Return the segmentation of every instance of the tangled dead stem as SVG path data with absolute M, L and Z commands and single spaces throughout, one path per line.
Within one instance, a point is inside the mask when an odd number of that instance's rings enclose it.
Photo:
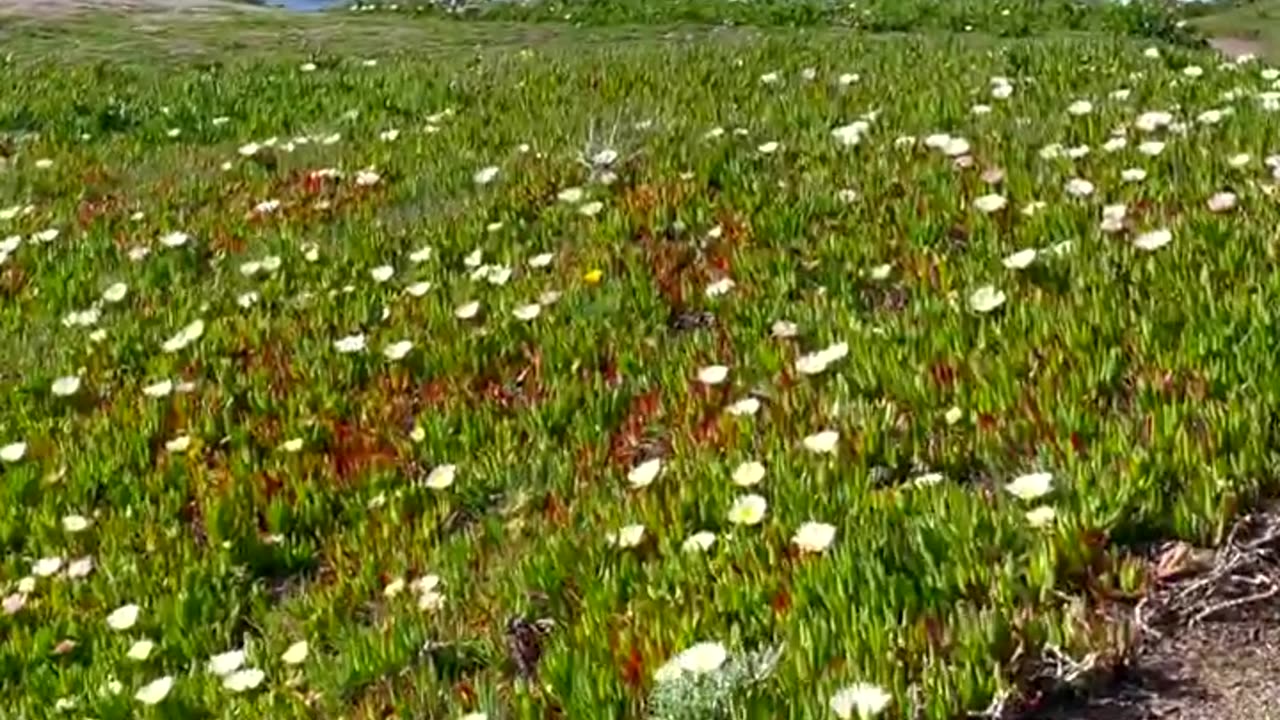
M 1044 718 L 1050 720 L 1133 720 L 1175 718 L 1214 720 L 1269 720 L 1280 715 L 1280 618 L 1280 507 L 1241 517 L 1217 551 L 1195 548 L 1183 542 L 1168 543 L 1156 549 L 1150 559 L 1152 586 L 1126 620 L 1134 641 L 1118 662 L 1105 662 L 1097 654 L 1075 659 L 1052 647 L 1047 649 L 1029 678 L 1028 686 L 1048 689 L 1031 700 L 1000 697 L 980 716 L 997 720 Z

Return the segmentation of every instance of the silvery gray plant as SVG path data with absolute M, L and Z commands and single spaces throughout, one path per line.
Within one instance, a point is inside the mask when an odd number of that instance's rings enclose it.
M 774 673 L 784 648 L 779 645 L 732 654 L 718 670 L 706 674 L 682 673 L 672 678 L 656 682 L 650 693 L 647 704 L 649 720 L 718 720 L 731 718 L 750 688 L 766 680 Z

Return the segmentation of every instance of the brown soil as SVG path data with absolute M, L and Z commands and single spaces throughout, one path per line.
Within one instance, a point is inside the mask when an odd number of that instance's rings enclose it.
M 1241 518 L 1221 547 L 1212 551 L 1195 549 L 1184 543 L 1171 543 L 1149 555 L 1154 580 L 1151 589 L 1132 615 L 1138 646 L 1124 665 L 1087 698 L 1074 697 L 1027 717 L 1048 720 L 1280 720 L 1280 505 Z
M 1256 608 L 1252 618 L 1218 623 L 1205 623 L 1150 642 L 1125 669 L 1121 669 L 1110 686 L 1088 698 L 1063 700 L 1055 707 L 1028 717 L 1052 720 L 1280 720 L 1280 602 L 1274 602 L 1267 608 Z
M 1264 48 L 1261 42 L 1249 38 L 1239 37 L 1216 37 L 1209 40 L 1210 46 L 1227 57 L 1233 59 L 1246 55 L 1261 57 L 1264 53 Z
M 227 0 L 0 0 L 0 16 L 49 17 L 62 16 L 90 10 L 102 10 L 134 13 L 139 12 L 166 12 L 248 10 L 262 10 L 259 6 Z

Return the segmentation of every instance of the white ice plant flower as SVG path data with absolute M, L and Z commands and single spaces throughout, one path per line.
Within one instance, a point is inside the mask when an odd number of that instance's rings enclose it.
M 882 713 L 893 699 L 888 693 L 878 686 L 866 683 L 858 683 L 841 689 L 832 696 L 829 703 L 832 710 L 840 720 L 869 720 Z
M 989 313 L 997 309 L 1004 304 L 1007 299 L 1005 293 L 990 285 L 977 288 L 969 297 L 969 304 L 971 309 L 979 313 Z
M 711 365 L 700 368 L 697 374 L 697 380 L 701 383 L 709 386 L 721 384 L 727 379 L 729 372 L 729 368 L 722 365 Z
M 1035 260 L 1038 254 L 1037 250 L 1033 248 L 1029 248 L 1017 251 L 1003 258 L 1002 262 L 1003 266 L 1009 269 L 1016 270 L 1024 269 L 1031 265 Z
M 736 285 L 735 281 L 728 277 L 724 277 L 710 283 L 705 289 L 705 295 L 709 298 L 721 297 L 729 293 Z
M 945 479 L 943 474 L 935 472 L 929 472 L 917 476 L 911 480 L 911 485 L 915 487 L 928 487 L 940 484 Z
M 524 321 L 531 321 L 537 318 L 541 312 L 542 306 L 536 302 L 517 306 L 512 312 L 513 316 L 518 319 Z
M 1196 119 L 1199 124 L 1208 125 L 1215 125 L 1221 121 L 1224 116 L 1224 111 L 1216 109 L 1209 109 L 1199 114 Z
M 164 342 L 162 349 L 167 353 L 173 353 L 178 352 L 197 340 L 203 335 L 205 328 L 205 324 L 203 320 L 197 319 L 187 325 L 174 335 Z
M 472 301 L 463 304 L 457 307 L 454 312 L 455 317 L 459 319 L 465 320 L 474 318 L 478 313 L 480 305 L 479 301 Z
M 726 412 L 732 416 L 741 417 L 753 416 L 757 413 L 760 407 L 760 401 L 754 397 L 747 397 L 734 402 L 726 408 Z
M 681 546 L 682 552 L 689 553 L 703 552 L 709 549 L 714 543 L 716 539 L 716 535 L 712 532 L 708 531 L 700 531 L 691 535 L 685 539 Z
M 767 501 L 762 496 L 755 494 L 749 494 L 737 498 L 732 505 L 728 513 L 727 518 L 731 523 L 741 525 L 756 525 L 762 521 L 767 511 Z
M 122 282 L 117 282 L 107 287 L 102 294 L 102 298 L 105 302 L 113 304 L 122 301 L 128 293 L 128 286 Z
M 615 533 L 610 533 L 608 539 L 610 543 L 620 548 L 632 548 L 637 546 L 642 542 L 645 532 L 645 527 L 641 524 L 631 524 L 621 528 Z
M 140 702 L 146 705 L 156 705 L 163 701 L 171 691 L 174 681 L 172 676 L 164 676 L 153 681 L 139 688 L 135 694 L 135 699 Z
M 1125 182 L 1133 183 L 1142 182 L 1147 176 L 1146 170 L 1142 168 L 1128 168 L 1121 171 L 1121 179 Z
M 1068 194 L 1074 197 L 1080 198 L 1087 197 L 1093 194 L 1095 187 L 1093 183 L 1087 180 L 1079 178 L 1072 178 L 1065 184 L 1065 189 Z
M 1157 229 L 1140 234 L 1134 238 L 1133 245 L 1140 250 L 1149 251 L 1153 251 L 1161 248 L 1170 243 L 1173 238 L 1171 231 L 1164 229 Z
M 764 478 L 766 474 L 766 469 L 764 465 L 758 461 L 746 461 L 737 466 L 732 474 L 732 481 L 737 485 L 743 487 L 749 487 L 759 484 Z
M 300 665 L 305 661 L 309 653 L 309 644 L 305 639 L 291 644 L 284 652 L 281 656 L 281 661 L 287 665 Z
M 265 678 L 265 674 L 262 670 L 254 668 L 249 668 L 234 672 L 224 678 L 223 683 L 223 687 L 229 691 L 237 693 L 251 690 L 259 686 Z
M 1207 206 L 1210 211 L 1216 213 L 1224 213 L 1230 211 L 1236 207 L 1238 199 L 1234 193 L 1224 191 L 1216 193 L 1209 198 L 1207 202 Z
M 439 575 L 429 574 L 414 581 L 411 586 L 418 596 L 418 609 L 425 611 L 438 610 L 444 606 L 445 595 L 437 589 L 440 583 Z
M 127 604 L 118 608 L 109 614 L 106 618 L 106 623 L 112 630 L 119 631 L 125 631 L 131 629 L 136 623 L 140 614 L 140 608 L 135 604 Z
M 979 211 L 988 214 L 996 212 L 1006 207 L 1007 203 L 1006 198 L 1001 195 L 995 194 L 988 194 L 976 198 L 973 202 L 973 207 Z
M 1067 110 L 1068 114 L 1079 117 L 1089 114 L 1093 111 L 1093 104 L 1087 100 L 1078 100 L 1068 105 Z
M 964 137 L 951 137 L 942 148 L 943 153 L 949 157 L 957 157 L 967 155 L 970 151 L 971 147 L 969 142 Z
M 177 248 L 186 245 L 191 239 L 190 235 L 184 232 L 178 231 L 174 231 L 166 234 L 160 237 L 159 242 L 166 247 L 171 248 Z
M 813 375 L 822 373 L 831 364 L 842 359 L 848 355 L 849 347 L 846 342 L 837 342 L 821 350 L 806 354 L 797 359 L 795 366 L 796 371 L 804 375 Z
M 90 327 L 94 325 L 100 320 L 101 312 L 95 307 L 82 311 L 74 311 L 63 317 L 62 322 L 65 327 Z
M 1042 505 L 1025 512 L 1025 518 L 1032 527 L 1045 527 L 1053 523 L 1056 518 L 1056 511 L 1052 506 Z
M 51 387 L 51 391 L 55 396 L 66 397 L 73 395 L 81 388 L 81 381 L 79 376 L 72 375 L 58 378 L 54 381 Z
M 1160 129 L 1168 127 L 1173 121 L 1173 117 L 1170 113 L 1162 111 L 1149 111 L 1141 114 L 1134 120 L 1134 127 L 1141 131 L 1150 133 Z
M 91 524 L 91 520 L 81 515 L 76 514 L 72 514 L 63 517 L 62 524 L 64 531 L 73 534 L 81 532 L 87 529 Z
M 1153 141 L 1145 141 L 1139 144 L 1137 148 L 1139 153 L 1152 157 L 1160 155 L 1166 147 L 1166 142 L 1151 140 Z
M 831 135 L 839 144 L 847 146 L 853 146 L 860 143 L 863 135 L 867 130 L 870 125 L 864 121 L 860 121 L 845 125 L 840 126 L 832 130 Z
M 570 187 L 560 191 L 556 196 L 560 201 L 569 204 L 579 204 L 585 197 L 585 192 L 583 188 L 579 187 Z
M 834 540 L 836 529 L 834 525 L 813 521 L 809 521 L 802 524 L 797 530 L 792 539 L 792 543 L 804 552 L 817 553 L 826 550 Z
M 793 322 L 785 320 L 778 320 L 773 323 L 770 330 L 771 337 L 782 339 L 795 337 L 799 331 L 798 325 Z
M 1027 501 L 1034 500 L 1044 496 L 1052 491 L 1053 483 L 1053 475 L 1048 472 L 1034 472 L 1018 476 L 1006 485 L 1006 490 L 1020 499 Z
M 136 661 L 144 661 L 149 658 L 154 648 L 154 643 L 148 639 L 139 640 L 132 644 L 126 654 L 129 659 Z
M 1124 228 L 1124 221 L 1127 216 L 1127 207 L 1123 204 L 1111 204 L 1103 207 L 1102 212 L 1102 221 L 1100 227 L 1104 232 L 1113 233 L 1118 232 Z
M 811 452 L 819 454 L 831 454 L 836 451 L 839 439 L 839 435 L 836 431 L 830 430 L 824 430 L 805 437 L 802 442 L 803 446 Z
M 210 657 L 207 667 L 210 672 L 216 675 L 224 677 L 229 675 L 242 667 L 245 661 L 245 651 L 242 649 L 236 649 L 217 654 Z
M 387 345 L 383 350 L 383 354 L 388 360 L 395 361 L 403 359 L 413 348 L 413 343 L 408 340 L 401 340 Z
M 0 448 L 0 461 L 7 463 L 16 463 L 23 459 L 27 450 L 27 443 L 19 441 L 7 444 Z
M 142 391 L 145 396 L 153 398 L 160 398 L 169 396 L 173 390 L 173 385 L 172 381 L 165 379 L 143 387 Z
M 334 342 L 334 346 L 337 352 L 345 354 L 360 352 L 364 350 L 366 346 L 366 337 L 362 334 L 352 334 L 344 337 Z
M 424 482 L 427 487 L 432 489 L 441 490 L 446 489 L 455 483 L 457 469 L 455 464 L 442 464 L 433 468 L 428 474 Z
M 655 672 L 654 679 L 659 683 L 672 681 L 685 673 L 693 675 L 703 675 L 715 672 L 721 668 L 728 659 L 728 652 L 722 643 L 714 642 L 700 642 L 688 648 L 672 658 Z
M 636 465 L 628 472 L 627 479 L 632 488 L 641 488 L 646 487 L 655 481 L 663 469 L 663 464 L 661 458 L 654 457 Z
M 383 591 L 384 597 L 391 598 L 400 594 L 406 586 L 406 581 L 402 578 L 395 578 L 386 584 Z

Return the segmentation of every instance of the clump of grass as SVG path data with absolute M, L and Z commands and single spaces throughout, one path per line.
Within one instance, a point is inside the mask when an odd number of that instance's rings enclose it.
M 755 686 L 769 679 L 773 674 L 783 651 L 782 646 L 740 652 L 729 656 L 721 666 L 709 672 L 696 673 L 686 672 L 671 673 L 669 677 L 659 677 L 649 695 L 647 709 L 651 720 L 714 720 L 733 717 L 735 710 L 742 710 L 745 697 Z

